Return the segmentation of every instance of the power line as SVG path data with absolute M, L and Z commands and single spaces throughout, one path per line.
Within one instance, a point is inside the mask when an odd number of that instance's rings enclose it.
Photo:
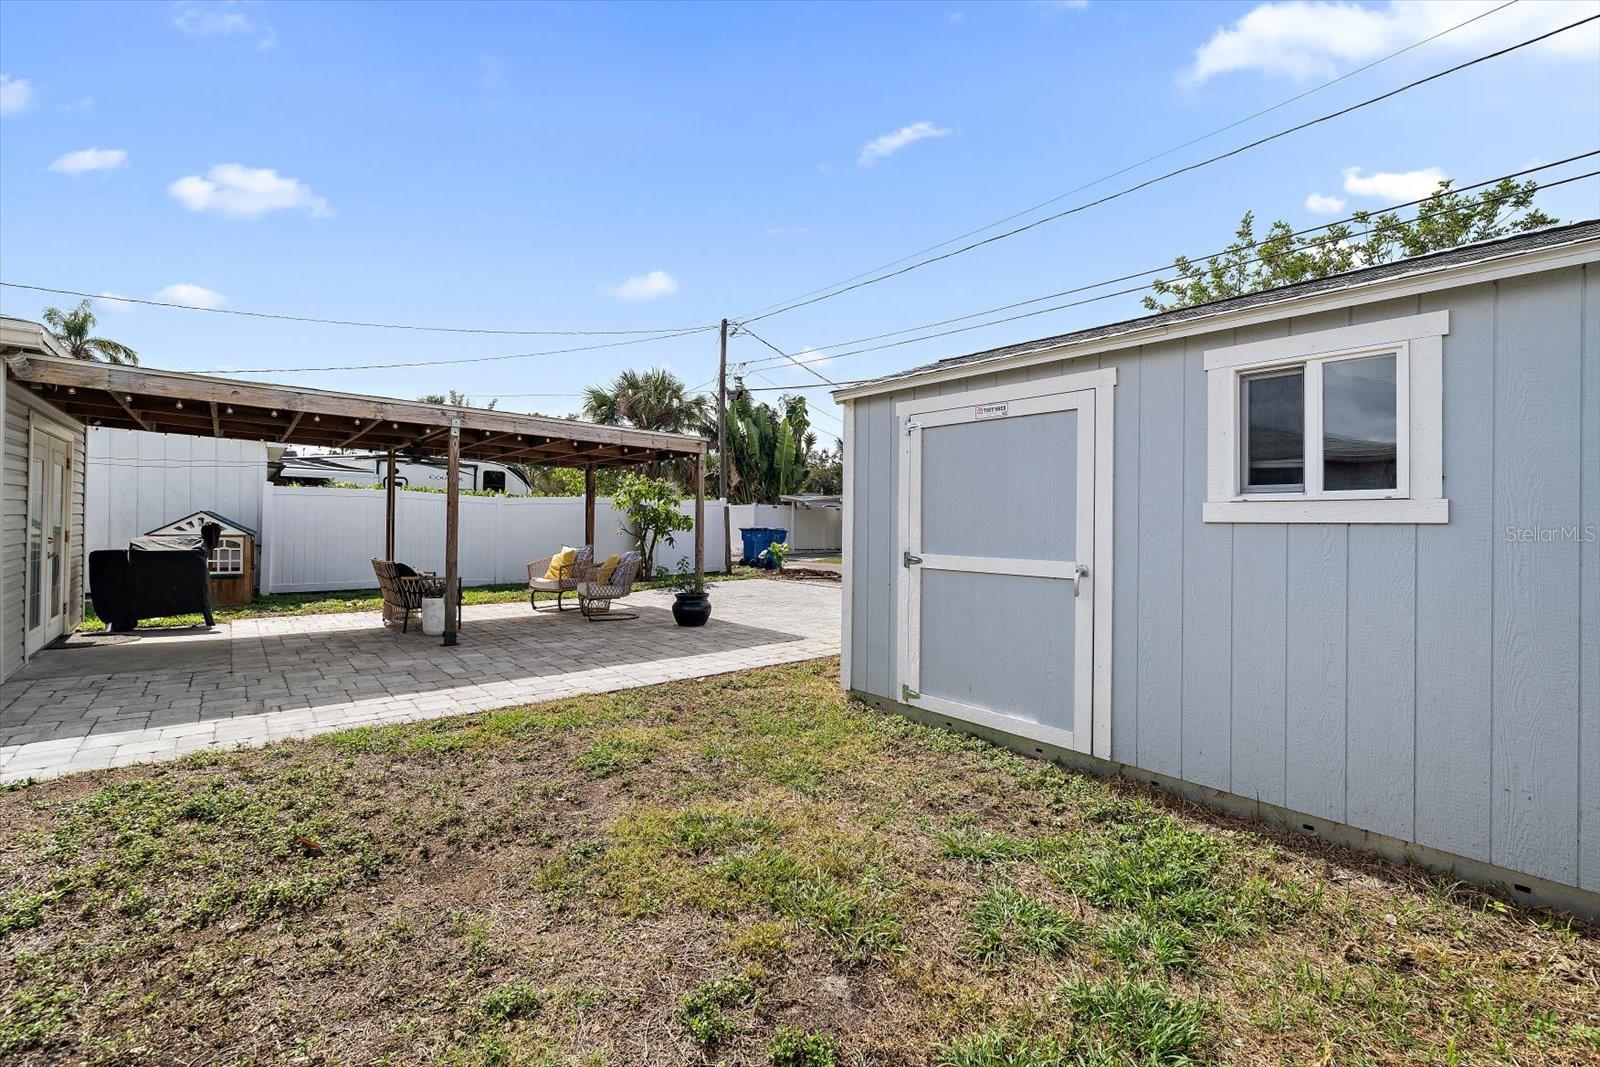
M 1116 276 L 1048 294 L 927 323 L 819 346 L 784 356 L 803 357 L 809 352 L 821 352 L 946 325 L 1079 293 L 1173 269 L 1173 264 L 1169 262 L 1160 266 Z M 1600 147 L 1559 160 L 1456 188 L 1452 192 L 1466 192 L 1600 155 Z M 1368 218 L 1427 203 L 1437 194 L 1363 213 Z M 1295 231 L 1288 236 L 1299 237 L 1356 220 L 1357 216 L 1353 215 Z M 1553 188 L 1590 177 L 1599 172 L 1588 172 L 1540 185 L 1541 190 Z M 1227 249 L 1201 255 L 1184 257 L 1194 262 L 1201 262 L 1226 253 Z M 748 366 L 762 366 L 777 363 L 777 358 L 768 357 L 754 362 Z M 1104 296 L 1120 295 L 1151 287 L 1147 284 Z
M 976 324 L 848 351 L 831 355 L 818 357 L 814 362 L 849 357 L 944 337 L 1081 306 L 1124 295 L 1140 292 L 1153 287 L 1153 282 L 1112 291 L 1083 299 Z M 1543 188 L 1551 188 L 1600 175 L 1600 169 L 1549 183 Z M 1357 237 L 1375 232 L 1375 228 L 1354 232 L 1348 236 Z M 1262 261 L 1270 257 L 1259 256 L 1243 261 L 1242 265 Z M 1084 288 L 1097 288 L 1097 284 Z
M 1278 131 L 1199 161 L 1174 169 L 1095 199 L 951 250 L 807 299 L 799 300 L 740 321 L 741 326 L 836 297 L 866 286 L 876 284 L 1008 238 L 1060 219 L 1121 198 L 1154 185 L 1238 155 L 1276 140 L 1346 115 L 1461 71 L 1543 41 L 1559 34 L 1600 19 L 1599 13 L 1431 74 L 1380 94 Z
M 319 366 L 257 368 L 227 368 L 189 372 L 207 374 L 262 374 L 328 372 L 347 370 L 370 370 L 442 366 L 504 361 L 614 348 L 684 337 L 703 332 L 709 328 L 697 328 L 692 330 L 648 336 L 597 344 L 538 351 L 462 358 Z
M 836 282 L 804 293 L 792 299 L 803 299 L 895 266 L 1027 215 L 1116 177 L 1233 129 L 1315 94 L 1514 5 L 1520 0 L 1509 0 L 1503 3 L 1305 91 L 1256 112 L 1116 170 L 1007 216 Z M 756 310 L 755 314 L 766 312 L 790 301 L 782 301 Z
M 749 335 L 784 359 L 814 376 L 826 385 L 837 385 L 838 383 L 832 381 L 806 364 L 800 361 L 748 328 L 743 326 L 739 331 Z
M 788 392 L 854 386 L 872 379 L 860 379 L 835 382 L 825 385 L 821 384 L 779 385 L 745 387 L 747 392 L 769 392 L 773 391 Z M 752 374 L 759 374 L 759 371 L 751 371 Z M 763 380 L 772 381 L 763 375 Z
M 225 308 L 207 308 L 173 302 L 88 292 L 5 281 L 0 281 L 0 286 L 37 292 L 214 314 L 323 325 L 437 333 L 508 336 L 611 336 L 653 334 L 686 334 L 716 328 L 711 326 L 618 330 L 548 330 L 453 327 L 324 318 L 283 313 L 274 313 Z
M 806 408 L 808 414 L 821 415 L 830 419 L 837 425 L 842 433 L 843 429 L 843 424 L 841 419 L 829 412 L 822 409 L 812 409 L 808 404 Z M 783 389 L 770 378 L 757 371 L 751 371 L 754 375 L 767 382 L 774 388 Z M 746 391 L 757 391 L 746 386 Z M 758 391 L 771 391 L 765 388 Z

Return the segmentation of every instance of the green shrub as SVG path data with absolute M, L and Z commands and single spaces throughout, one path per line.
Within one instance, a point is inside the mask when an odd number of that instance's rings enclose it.
M 792 1027 L 783 1027 L 776 1032 L 770 1045 L 769 1056 L 772 1067 L 836 1067 L 837 1060 L 833 1039 L 825 1034 L 802 1031 Z
M 754 982 L 743 976 L 729 976 L 705 983 L 689 994 L 682 1003 L 679 1018 L 693 1039 L 703 1048 L 708 1049 L 737 1030 L 736 1023 L 725 1014 L 726 1009 L 752 1005 L 760 994 Z

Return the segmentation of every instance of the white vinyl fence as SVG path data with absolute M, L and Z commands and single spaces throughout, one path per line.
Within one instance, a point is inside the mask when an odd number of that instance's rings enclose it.
M 266 445 L 255 442 L 93 427 L 88 430 L 86 451 L 84 551 L 125 548 L 131 540 L 199 510 L 212 510 L 250 529 L 261 529 L 261 489 L 267 474 Z
M 271 593 L 371 588 L 376 586 L 370 560 L 384 553 L 385 494 L 374 490 L 282 487 L 265 484 L 262 494 L 261 591 Z M 582 497 L 461 497 L 459 567 L 464 585 L 524 582 L 527 562 L 583 540 L 584 503 Z M 397 494 L 396 557 L 419 570 L 444 571 L 445 494 L 402 491 Z M 608 499 L 602 498 L 596 508 L 596 553 L 601 557 L 630 548 Z M 720 570 L 723 552 L 721 502 L 706 501 L 706 570 Z M 656 551 L 656 565 L 674 569 L 681 558 L 693 559 L 694 531 L 675 534 L 675 545 L 662 544 Z M 680 507 L 685 514 L 692 514 L 692 499 Z

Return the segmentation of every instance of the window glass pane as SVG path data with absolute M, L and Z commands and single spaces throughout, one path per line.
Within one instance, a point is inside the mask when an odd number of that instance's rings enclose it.
M 1304 480 L 1304 371 L 1298 368 L 1290 372 L 1247 378 L 1243 380 L 1246 431 L 1244 487 L 1248 490 L 1285 492 L 1302 489 Z
M 1326 362 L 1323 366 L 1324 418 L 1324 487 L 1327 491 L 1397 489 L 1397 418 L 1396 355 L 1392 354 Z

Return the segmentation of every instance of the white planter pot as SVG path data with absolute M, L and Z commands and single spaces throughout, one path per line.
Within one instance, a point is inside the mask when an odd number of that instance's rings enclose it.
M 422 630 L 425 635 L 437 636 L 443 634 L 445 619 L 445 600 L 441 597 L 424 597 L 421 602 L 421 620 Z

